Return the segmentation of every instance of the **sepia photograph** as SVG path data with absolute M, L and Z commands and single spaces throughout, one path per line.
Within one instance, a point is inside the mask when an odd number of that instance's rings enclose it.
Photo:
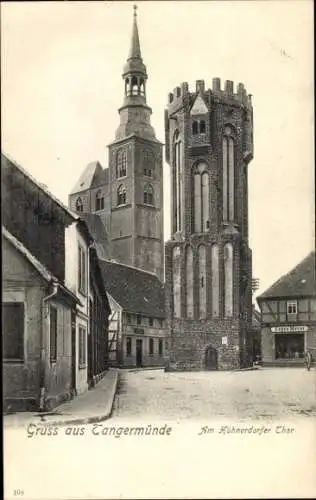
M 2 326 L 4 498 L 22 500 L 257 498 L 316 498 L 316 288 L 314 140 L 313 0 L 251 0 L 135 1 L 1 1 L 1 100 Z

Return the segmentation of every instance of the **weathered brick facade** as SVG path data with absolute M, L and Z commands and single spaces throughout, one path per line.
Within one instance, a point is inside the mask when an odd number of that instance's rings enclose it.
M 170 356 L 169 369 L 229 369 L 247 366 L 251 361 L 251 280 L 252 276 L 251 251 L 248 245 L 248 211 L 247 174 L 248 164 L 253 156 L 252 110 L 251 97 L 245 91 L 243 84 L 238 85 L 237 94 L 233 89 L 233 82 L 226 82 L 224 91 L 220 89 L 220 80 L 215 78 L 212 90 L 205 90 L 204 81 L 196 81 L 196 92 L 189 92 L 188 83 L 184 83 L 170 94 L 165 120 L 166 159 L 171 168 L 171 238 L 165 245 L 166 307 L 171 340 L 169 348 Z M 212 248 L 216 247 L 216 260 L 212 261 Z M 203 262 L 198 255 L 203 247 Z M 178 261 L 174 259 L 176 249 Z M 188 252 L 191 260 L 188 265 Z

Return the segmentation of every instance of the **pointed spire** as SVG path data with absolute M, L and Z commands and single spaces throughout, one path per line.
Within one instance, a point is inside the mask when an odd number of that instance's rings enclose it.
M 137 7 L 135 4 L 133 7 L 134 11 L 133 16 L 133 25 L 131 43 L 128 59 L 135 59 L 133 58 L 142 59 L 141 54 L 139 38 L 137 22 Z

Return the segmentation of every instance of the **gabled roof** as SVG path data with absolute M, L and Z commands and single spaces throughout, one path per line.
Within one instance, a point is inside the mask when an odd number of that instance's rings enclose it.
M 269 298 L 285 297 L 308 296 L 316 295 L 315 258 L 315 252 L 311 252 L 308 256 L 303 259 L 299 264 L 288 273 L 284 275 L 262 294 L 256 299 L 259 300 Z
M 4 170 L 5 167 L 14 168 L 17 170 L 32 183 L 49 198 L 70 217 L 74 220 L 78 220 L 78 217 L 76 213 L 72 211 L 57 198 L 49 191 L 45 185 L 39 182 L 28 172 L 22 167 L 6 153 L 1 152 L 1 166 Z
M 74 301 L 81 305 L 82 305 L 79 299 L 64 285 L 33 255 L 27 248 L 2 225 L 2 234 L 5 239 L 11 243 L 14 247 L 38 272 L 45 280 L 45 281 L 55 283 L 62 289 L 62 291 L 72 298 Z
M 110 242 L 105 228 L 99 215 L 90 213 L 80 213 L 80 218 L 84 220 L 89 232 L 95 243 L 95 247 L 99 258 L 107 259 L 110 258 Z
M 98 161 L 92 161 L 86 166 L 70 194 L 73 194 L 81 192 L 91 188 L 94 182 L 95 178 L 101 175 L 103 170 L 102 167 Z
M 141 270 L 130 266 L 107 260 L 100 259 L 100 265 L 105 287 L 107 291 L 113 298 L 124 310 L 128 312 L 141 314 L 148 317 L 165 318 L 164 297 L 164 289 L 162 284 L 158 278 L 152 273 Z

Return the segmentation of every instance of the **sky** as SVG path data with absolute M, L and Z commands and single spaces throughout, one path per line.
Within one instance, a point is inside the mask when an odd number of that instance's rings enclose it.
M 249 167 L 249 221 L 250 243 L 253 254 L 253 276 L 260 279 L 259 294 L 306 256 L 314 247 L 315 208 L 314 199 L 313 0 L 285 0 L 238 1 L 174 1 L 138 1 L 138 23 L 142 55 L 148 71 L 147 101 L 153 110 L 152 121 L 157 137 L 164 143 L 164 114 L 168 93 L 182 82 L 187 81 L 193 90 L 197 79 L 205 79 L 206 89 L 211 87 L 213 77 L 244 83 L 252 98 L 254 113 L 254 158 Z M 67 205 L 69 194 L 87 163 L 96 160 L 107 167 L 107 145 L 112 141 L 119 122 L 118 108 L 122 105 L 124 88 L 121 74 L 129 52 L 133 13 L 133 2 L 1 2 L 1 19 L 2 149 L 26 169 Z M 170 187 L 169 166 L 164 163 L 165 239 L 170 235 L 169 213 Z

